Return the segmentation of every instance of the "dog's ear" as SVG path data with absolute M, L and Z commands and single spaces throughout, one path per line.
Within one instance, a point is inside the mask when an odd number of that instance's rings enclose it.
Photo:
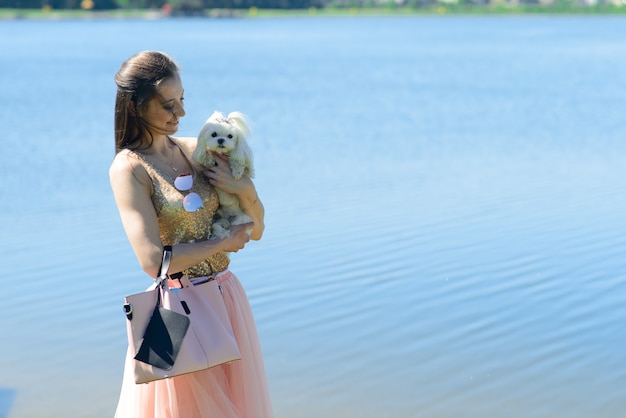
M 205 123 L 198 136 L 196 147 L 192 155 L 192 159 L 206 167 L 212 167 L 216 164 L 212 154 L 207 148 L 207 141 L 210 135 L 210 130 L 212 129 L 212 125 L 208 123 Z
M 240 179 L 244 175 L 245 175 L 251 178 L 254 176 L 253 161 L 253 156 L 252 151 L 248 144 L 245 136 L 240 134 L 238 137 L 236 147 L 230 152 L 230 156 L 229 158 L 231 170 L 233 175 L 236 179 Z
M 254 174 L 253 169 L 253 158 L 252 151 L 247 142 L 247 138 L 251 133 L 247 117 L 242 112 L 232 112 L 228 114 L 227 120 L 235 127 L 238 132 L 238 135 L 236 147 L 230 152 L 230 164 L 233 175 L 236 179 L 238 179 L 245 175 L 252 178 Z

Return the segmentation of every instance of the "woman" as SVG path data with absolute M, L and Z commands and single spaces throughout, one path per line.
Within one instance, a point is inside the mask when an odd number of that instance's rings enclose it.
M 145 51 L 132 56 L 122 65 L 115 78 L 118 87 L 115 108 L 115 132 L 116 154 L 109 173 L 112 188 L 126 234 L 143 270 L 153 278 L 158 274 L 164 245 L 173 245 L 170 273 L 183 272 L 192 279 L 218 274 L 226 306 L 242 356 L 240 361 L 198 372 L 145 384 L 134 384 L 132 352 L 127 355 L 121 392 L 116 414 L 117 418 L 194 418 L 205 417 L 218 418 L 239 417 L 259 418 L 273 416 L 257 332 L 246 295 L 238 279 L 227 269 L 229 260 L 225 253 L 239 251 L 250 239 L 259 240 L 263 234 L 264 209 L 251 180 L 245 177 L 235 180 L 225 159 L 216 154 L 217 165 L 210 170 L 200 171 L 190 158 L 195 146 L 195 138 L 175 138 L 171 136 L 177 132 L 179 119 L 185 115 L 183 88 L 177 64 L 163 52 Z M 224 239 L 209 239 L 211 221 L 219 203 L 215 188 L 237 195 L 243 210 L 252 219 L 252 223 L 230 227 L 230 236 Z M 174 180 L 183 173 L 193 175 L 192 190 L 178 191 Z M 183 208 L 183 199 L 190 193 L 197 193 L 201 199 L 200 207 Z

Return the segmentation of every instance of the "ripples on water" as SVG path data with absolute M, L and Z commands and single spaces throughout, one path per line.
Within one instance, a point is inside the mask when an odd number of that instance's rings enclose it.
M 385 19 L 295 19 L 236 21 L 175 20 L 164 22 L 2 22 L 0 44 L 14 64 L 1 87 L 15 107 L 12 121 L 0 115 L 9 132 L 3 162 L 1 250 L 9 272 L 3 283 L 0 406 L 13 403 L 11 418 L 56 416 L 112 417 L 120 382 L 125 343 L 121 297 L 146 286 L 124 235 L 110 194 L 106 172 L 111 156 L 112 75 L 124 58 L 139 49 L 156 48 L 170 51 L 183 65 L 188 112 L 181 134 L 191 135 L 213 108 L 246 110 L 256 123 L 257 184 L 267 209 L 266 237 L 233 257 L 233 268 L 247 287 L 259 325 L 277 418 L 340 417 L 521 417 L 619 417 L 626 408 L 626 336 L 619 325 L 625 322 L 624 129 L 616 93 L 622 86 L 626 38 L 621 19 L 431 18 Z M 42 75 L 34 57 L 48 58 L 49 77 Z M 93 47 L 77 46 L 76 34 L 93 41 Z M 214 60 L 215 54 L 229 54 L 231 61 Z M 207 82 L 207 72 L 224 83 Z

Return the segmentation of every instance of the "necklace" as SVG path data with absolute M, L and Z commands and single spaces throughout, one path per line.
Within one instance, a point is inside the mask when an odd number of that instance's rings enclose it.
M 173 147 L 171 150 L 170 160 L 168 164 L 170 167 L 174 172 L 178 172 L 178 169 L 174 166 L 173 162 L 174 154 L 176 146 L 172 139 L 168 137 L 168 140 L 172 143 Z

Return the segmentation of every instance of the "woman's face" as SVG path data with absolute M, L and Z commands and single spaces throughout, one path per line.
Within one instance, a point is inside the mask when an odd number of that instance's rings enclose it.
M 185 115 L 184 104 L 184 91 L 180 77 L 176 75 L 173 77 L 165 79 L 157 86 L 157 96 L 148 102 L 146 108 L 140 111 L 140 116 L 145 121 L 153 135 L 171 135 L 177 132 L 178 128 L 179 119 Z

